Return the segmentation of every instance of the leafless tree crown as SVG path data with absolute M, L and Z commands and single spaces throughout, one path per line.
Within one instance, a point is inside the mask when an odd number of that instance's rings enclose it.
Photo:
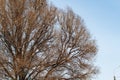
M 73 13 L 73 11 L 69 8 L 65 11 L 57 9 L 55 6 L 48 4 L 46 0 L 0 0 L 0 79 L 9 80 L 7 79 L 14 80 L 60 80 L 64 80 L 68 79 L 71 80 L 86 80 L 91 78 L 97 71 L 93 64 L 93 60 L 95 55 L 96 55 L 97 50 L 95 42 L 93 39 L 91 39 L 90 35 L 85 26 L 82 19 L 80 17 Z

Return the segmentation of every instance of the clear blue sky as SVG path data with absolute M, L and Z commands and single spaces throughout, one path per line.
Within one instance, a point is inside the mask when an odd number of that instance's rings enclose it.
M 118 72 L 119 74 L 120 72 L 120 68 L 117 67 L 120 66 L 120 0 L 49 0 L 51 1 L 58 7 L 65 9 L 68 6 L 72 8 L 74 12 L 81 16 L 84 20 L 85 24 L 91 33 L 92 37 L 96 39 L 97 40 L 97 44 L 99 49 L 98 54 L 96 58 L 95 64 L 99 67 L 100 71 L 100 73 L 95 80 L 113 80 L 113 76 L 116 75 L 117 77 L 120 76 L 120 74 L 118 76 Z M 120 78 L 116 80 L 120 80 Z

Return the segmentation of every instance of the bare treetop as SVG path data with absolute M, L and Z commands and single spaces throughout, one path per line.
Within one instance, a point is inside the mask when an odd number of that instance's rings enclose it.
M 80 80 L 85 80 L 90 79 L 93 75 L 97 73 L 97 70 L 92 63 L 97 51 L 95 40 L 91 39 L 90 35 L 85 26 L 82 19 L 77 15 L 70 9 L 69 8 L 65 11 L 60 10 L 55 7 L 56 6 L 50 5 L 48 4 L 46 0 L 0 0 L 0 46 L 1 44 L 0 51 L 0 78 L 5 80 L 9 79 L 16 80 L 55 80 L 59 79 Z

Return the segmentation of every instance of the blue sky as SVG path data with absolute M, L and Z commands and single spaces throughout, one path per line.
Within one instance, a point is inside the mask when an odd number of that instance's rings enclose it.
M 98 55 L 96 57 L 95 65 L 97 65 L 98 66 L 100 70 L 100 74 L 94 79 L 92 80 L 113 80 L 113 76 L 116 75 L 118 79 L 116 80 L 119 80 L 120 79 L 119 75 L 120 77 L 120 61 L 119 63 L 120 59 L 120 0 L 49 0 L 58 7 L 65 9 L 68 6 L 72 8 L 74 12 L 82 17 L 82 19 L 84 19 L 85 24 L 90 32 L 93 38 L 97 40 L 98 50 L 99 48 Z

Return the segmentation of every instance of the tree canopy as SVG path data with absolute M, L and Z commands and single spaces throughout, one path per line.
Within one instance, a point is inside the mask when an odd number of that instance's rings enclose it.
M 82 19 L 77 15 L 69 8 L 65 11 L 58 8 L 54 6 L 49 4 L 46 0 L 0 0 L 0 78 L 2 79 L 9 80 L 7 79 L 14 80 L 55 80 L 59 79 L 80 80 L 84 80 L 91 79 L 93 75 L 97 73 L 97 70 L 93 63 L 94 58 L 97 52 L 97 48 L 96 45 L 95 40 L 91 38 L 90 34 L 86 28 Z

